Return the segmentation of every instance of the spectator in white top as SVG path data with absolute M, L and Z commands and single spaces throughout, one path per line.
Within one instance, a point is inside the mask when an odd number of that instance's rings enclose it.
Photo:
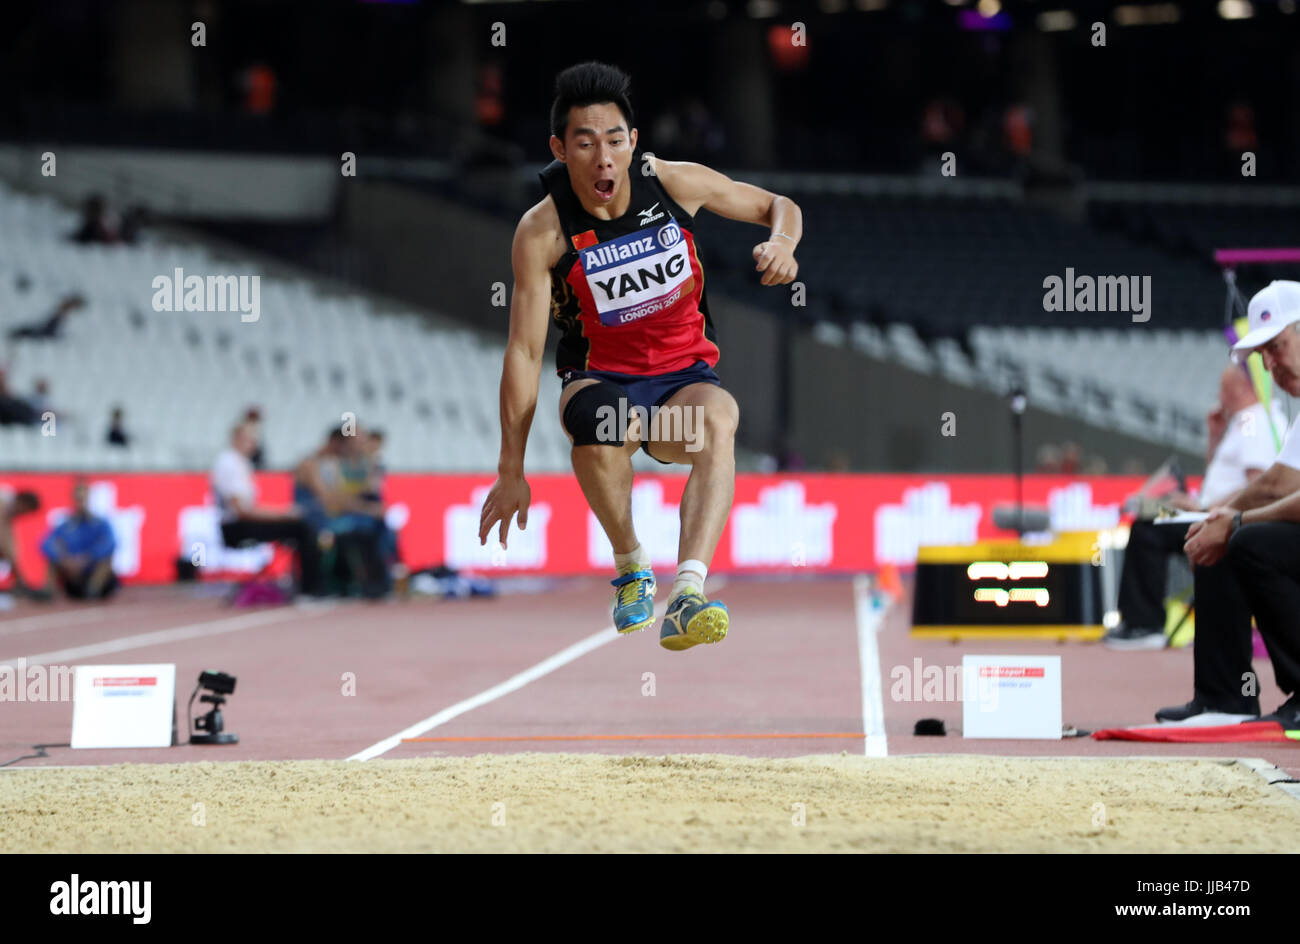
M 253 469 L 249 457 L 257 447 L 256 435 L 248 425 L 242 423 L 232 429 L 230 446 L 217 456 L 211 475 L 211 483 L 221 514 L 222 537 L 227 546 L 234 547 L 245 541 L 270 541 L 291 543 L 296 547 L 299 565 L 299 583 L 301 592 L 312 595 L 322 594 L 319 547 L 316 533 L 293 505 L 281 508 L 258 505 Z
M 1276 451 L 1272 428 L 1285 429 L 1286 417 L 1274 401 L 1271 429 L 1269 414 L 1259 401 L 1248 375 L 1242 366 L 1231 365 L 1222 373 L 1218 405 L 1206 416 L 1209 435 L 1206 471 L 1198 497 L 1176 492 L 1162 500 L 1182 510 L 1204 510 L 1234 494 L 1274 463 Z M 1164 648 L 1165 600 L 1168 561 L 1172 554 L 1181 553 L 1189 527 L 1138 520 L 1133 523 L 1125 553 L 1119 593 L 1120 623 L 1104 637 L 1107 647 L 1119 650 Z

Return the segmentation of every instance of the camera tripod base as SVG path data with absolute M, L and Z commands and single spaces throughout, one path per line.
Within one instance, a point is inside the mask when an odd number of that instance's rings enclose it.
M 216 734 L 192 734 L 189 740 L 190 744 L 237 744 L 239 740 L 238 735 L 227 733 L 220 733 Z

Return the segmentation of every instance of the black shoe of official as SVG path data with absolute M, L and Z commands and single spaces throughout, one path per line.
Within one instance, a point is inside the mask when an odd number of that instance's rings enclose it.
M 1130 626 L 1126 622 L 1121 622 L 1103 636 L 1103 642 L 1108 648 L 1119 650 L 1161 649 L 1166 647 L 1167 639 L 1162 629 Z
M 1207 725 L 1232 723 L 1257 720 L 1259 715 L 1258 699 L 1250 699 L 1245 702 L 1227 706 L 1210 704 L 1198 695 L 1185 705 L 1165 707 L 1157 711 L 1154 718 L 1160 723 L 1182 723 L 1192 725 L 1203 724 Z
M 1300 694 L 1292 696 L 1275 711 L 1267 715 L 1260 716 L 1257 720 L 1262 721 L 1274 721 L 1280 723 L 1284 730 L 1295 730 L 1300 729 Z

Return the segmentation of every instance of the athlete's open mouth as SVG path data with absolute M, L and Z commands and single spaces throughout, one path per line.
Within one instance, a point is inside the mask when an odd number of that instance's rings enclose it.
M 615 184 L 614 178 L 601 178 L 595 182 L 595 187 L 598 197 L 603 200 L 608 200 L 612 198 Z

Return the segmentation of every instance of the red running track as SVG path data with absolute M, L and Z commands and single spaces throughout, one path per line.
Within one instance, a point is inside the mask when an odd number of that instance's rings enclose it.
M 545 593 L 484 599 L 234 610 L 187 590 L 136 588 L 109 605 L 23 607 L 0 615 L 0 660 L 41 657 L 59 664 L 147 662 L 176 663 L 182 731 L 185 703 L 200 669 L 219 669 L 239 676 L 238 686 L 226 709 L 227 729 L 241 736 L 239 745 L 110 750 L 47 749 L 49 757 L 22 759 L 15 766 L 206 760 L 346 758 L 373 748 L 379 757 L 407 757 L 546 750 L 652 754 L 699 752 L 786 756 L 865 749 L 863 739 L 472 741 L 386 744 L 405 730 L 480 695 L 483 702 L 422 733 L 432 737 L 491 738 L 610 734 L 700 734 L 862 732 L 864 723 L 855 594 L 849 579 L 817 579 L 782 582 L 734 581 L 711 593 L 729 603 L 733 631 L 723 644 L 673 653 L 658 647 L 656 630 L 621 638 L 607 631 L 610 590 L 603 581 L 584 581 Z M 876 633 L 888 754 L 959 753 L 1060 756 L 1262 757 L 1300 777 L 1300 745 L 1197 745 L 1091 741 L 966 741 L 960 737 L 961 703 L 892 700 L 891 668 L 959 665 L 964 652 L 1062 655 L 1065 721 L 1083 729 L 1148 723 L 1155 708 L 1190 698 L 1191 650 L 1115 653 L 1096 644 L 995 641 L 959 644 L 910 638 L 906 600 L 889 611 Z M 67 744 L 73 704 L 0 702 L 0 764 L 33 752 L 33 744 Z M 485 694 L 587 639 L 588 650 L 490 701 Z M 1261 701 L 1268 711 L 1283 700 L 1267 664 L 1260 663 Z M 916 737 L 911 733 L 917 718 L 944 719 L 948 737 Z M 344 694 L 347 674 L 355 679 L 355 695 Z

